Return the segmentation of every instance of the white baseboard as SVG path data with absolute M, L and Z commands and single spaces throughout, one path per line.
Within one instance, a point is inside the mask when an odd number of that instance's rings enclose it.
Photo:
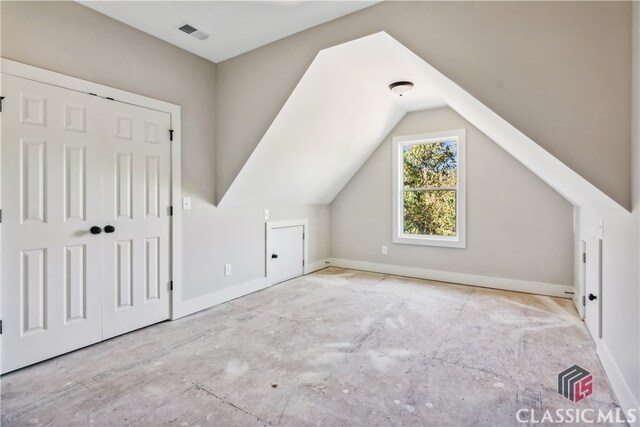
M 265 276 L 257 279 L 252 280 L 225 288 L 219 291 L 208 294 L 189 300 L 180 302 L 174 305 L 174 312 L 171 318 L 174 320 L 188 315 L 249 294 L 270 286 Z
M 585 315 L 584 311 L 584 307 L 582 304 L 582 299 L 578 292 L 576 290 L 575 293 L 572 297 L 573 302 L 576 309 L 580 318 L 580 319 L 584 320 L 584 315 Z
M 620 371 L 611 354 L 606 344 L 601 339 L 597 339 L 596 342 L 597 352 L 615 394 L 622 409 L 627 412 L 635 408 L 635 411 L 640 411 L 640 402 L 636 401 L 632 392 L 624 377 Z M 635 423 L 631 424 L 633 426 L 640 426 L 640 418 L 638 418 Z M 640 412 L 636 412 L 637 416 Z
M 214 306 L 249 294 L 266 288 L 272 285 L 264 276 L 250 281 L 228 287 L 221 290 L 192 299 L 174 304 L 174 312 L 171 318 L 174 320 L 188 315 Z M 313 272 L 329 266 L 328 259 L 322 259 L 308 264 L 304 270 L 304 274 L 309 274 Z
M 322 259 L 317 261 L 309 263 L 306 267 L 305 265 L 304 274 L 309 274 L 319 270 L 330 266 L 330 260 L 328 259 Z
M 467 285 L 513 291 L 558 297 L 565 298 L 572 298 L 572 294 L 575 289 L 571 286 L 539 282 L 500 278 L 462 273 L 449 272 L 409 267 L 334 258 L 329 261 L 333 266 L 367 271 L 439 281 Z

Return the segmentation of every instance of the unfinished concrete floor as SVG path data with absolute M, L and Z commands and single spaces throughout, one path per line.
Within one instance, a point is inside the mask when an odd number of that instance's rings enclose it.
M 518 425 L 514 414 L 521 407 L 553 410 L 557 408 L 613 408 L 615 399 L 584 325 L 568 300 L 332 268 L 328 268 L 173 322 L 155 325 L 4 376 L 2 380 L 2 425 L 155 425 L 426 425 Z M 557 373 L 576 363 L 594 374 L 594 394 L 576 405 L 556 392 Z

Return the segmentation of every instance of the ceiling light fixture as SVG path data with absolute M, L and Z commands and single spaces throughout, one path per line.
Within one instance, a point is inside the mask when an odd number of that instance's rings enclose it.
M 399 95 L 397 96 L 402 96 L 413 88 L 414 84 L 412 82 L 408 81 L 396 81 L 398 82 L 391 83 L 389 86 L 390 91 L 394 94 Z

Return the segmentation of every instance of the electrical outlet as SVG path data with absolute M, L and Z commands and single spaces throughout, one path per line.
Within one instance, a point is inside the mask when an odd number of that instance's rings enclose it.
M 231 268 L 231 264 L 225 264 L 224 268 L 224 272 L 225 276 L 230 276 L 232 271 Z
M 264 220 L 268 220 L 269 218 L 269 211 L 270 210 L 266 209 L 264 211 Z
M 388 250 L 387 246 L 382 246 L 381 251 L 381 252 L 383 255 L 387 255 L 388 254 Z
M 183 197 L 183 210 L 190 210 L 191 208 L 191 198 L 189 197 Z

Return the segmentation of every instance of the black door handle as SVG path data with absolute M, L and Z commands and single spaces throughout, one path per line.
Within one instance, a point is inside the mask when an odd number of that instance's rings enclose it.
M 115 227 L 111 225 L 108 225 L 104 227 L 105 234 L 106 233 L 111 233 L 115 232 Z
M 98 226 L 92 226 L 89 231 L 91 232 L 89 233 L 96 235 L 101 233 L 102 232 L 102 228 Z
M 278 257 L 278 255 L 274 253 L 274 254 L 271 255 L 272 260 L 273 259 L 277 259 Z
M 598 297 L 593 294 L 591 292 L 588 296 L 588 299 L 591 301 L 598 299 L 596 298 Z

